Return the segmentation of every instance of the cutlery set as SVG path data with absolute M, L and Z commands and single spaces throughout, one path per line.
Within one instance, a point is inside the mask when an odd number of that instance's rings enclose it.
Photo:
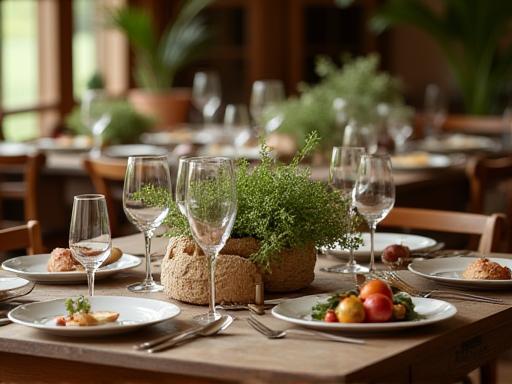
M 22 288 L 14 290 L 4 295 L 0 299 L 0 306 L 7 306 L 8 308 L 4 309 L 0 309 L 0 326 L 6 325 L 12 323 L 7 317 L 7 313 L 12 309 L 17 306 L 28 302 L 32 302 L 32 300 L 20 299 L 22 297 L 27 295 L 32 292 L 36 284 L 32 283 Z

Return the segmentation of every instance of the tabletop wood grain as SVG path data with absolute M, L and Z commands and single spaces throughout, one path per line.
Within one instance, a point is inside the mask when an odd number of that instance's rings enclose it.
M 255 382 L 333 382 L 382 380 L 409 382 L 439 377 L 439 372 L 447 372 L 440 377 L 449 378 L 459 376 L 494 358 L 512 345 L 512 294 L 508 291 L 495 291 L 484 293 L 490 296 L 503 298 L 508 305 L 496 305 L 454 300 L 449 300 L 457 307 L 458 313 L 455 317 L 441 324 L 406 331 L 364 336 L 368 344 L 360 346 L 292 337 L 278 340 L 269 340 L 256 333 L 246 322 L 247 312 L 234 312 L 238 320 L 222 334 L 214 337 L 202 338 L 163 353 L 151 355 L 133 350 L 133 345 L 173 330 L 186 328 L 192 324 L 191 318 L 198 313 L 205 312 L 205 308 L 173 301 L 183 310 L 180 316 L 165 323 L 125 335 L 84 339 L 55 337 L 15 324 L 0 327 L 0 356 L 14 363 L 16 356 L 43 362 L 46 358 L 57 364 L 85 363 L 95 367 L 109 367 L 113 370 L 121 368 L 188 377 Z M 126 290 L 126 286 L 143 278 L 143 269 L 140 267 L 133 271 L 120 273 L 96 284 L 96 295 L 139 296 Z M 297 293 L 301 295 L 351 288 L 354 283 L 352 277 L 318 272 L 310 288 Z M 86 285 L 41 285 L 28 296 L 32 299 L 42 300 L 86 293 Z M 114 240 L 114 244 L 127 253 L 140 253 L 144 250 L 142 237 L 138 235 Z M 270 326 L 280 328 L 288 326 L 268 313 L 260 319 Z M 431 283 L 404 272 L 404 277 L 417 286 L 433 287 Z M 156 239 L 153 249 L 156 254 L 164 252 L 166 239 Z M 338 261 L 321 256 L 316 267 L 334 264 Z M 146 295 L 150 298 L 168 300 L 162 293 Z M 156 258 L 154 264 L 157 269 L 161 259 Z

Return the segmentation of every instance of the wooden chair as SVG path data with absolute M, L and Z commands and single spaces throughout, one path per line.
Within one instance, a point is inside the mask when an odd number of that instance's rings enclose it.
M 445 211 L 410 208 L 399 208 L 397 207 L 392 209 L 388 215 L 380 224 L 380 226 L 388 227 L 435 231 L 441 232 L 467 234 L 480 236 L 477 250 L 482 253 L 488 253 L 494 251 L 501 251 L 500 246 L 505 235 L 506 223 L 506 217 L 502 214 L 496 214 L 488 215 L 449 211 Z M 490 361 L 480 367 L 480 383 L 495 383 L 497 367 L 496 361 Z
M 4 252 L 22 249 L 26 249 L 27 255 L 39 254 L 44 252 L 42 243 L 40 227 L 38 221 L 30 220 L 27 224 L 0 230 L 0 252 Z
M 19 200 L 23 201 L 24 221 L 34 220 L 38 220 L 38 194 L 39 174 L 42 167 L 45 163 L 45 156 L 42 154 L 34 155 L 6 156 L 0 156 L 0 175 L 2 179 L 0 182 L 0 199 L 3 205 L 5 200 Z M 22 176 L 22 181 L 12 181 L 9 178 L 21 174 Z M 2 222 L 3 226 L 7 226 Z
M 477 250 L 483 253 L 487 253 L 495 251 L 500 251 L 500 244 L 505 232 L 506 224 L 506 217 L 502 214 L 493 214 L 489 216 L 480 214 L 411 208 L 403 208 L 395 207 L 379 225 L 383 227 L 405 228 L 450 233 L 455 233 L 472 235 L 476 235 L 480 237 Z
M 126 160 L 84 159 L 84 166 L 88 173 L 96 190 L 96 192 L 105 196 L 108 210 L 112 236 L 117 236 L 127 234 L 121 227 L 118 219 L 114 195 L 112 186 L 113 182 L 120 182 L 124 181 L 125 174 L 127 165 Z
M 507 181 L 512 182 L 512 156 L 496 158 L 477 157 L 470 160 L 466 168 L 466 172 L 470 182 L 470 212 L 485 214 L 486 209 L 485 204 L 486 192 L 494 188 L 499 187 L 499 184 Z M 508 192 L 504 192 L 503 201 L 507 203 L 504 209 L 510 225 L 512 218 L 512 189 L 509 184 Z M 512 252 L 512 242 L 508 240 L 507 248 L 509 252 Z M 507 233 L 511 233 L 510 226 Z

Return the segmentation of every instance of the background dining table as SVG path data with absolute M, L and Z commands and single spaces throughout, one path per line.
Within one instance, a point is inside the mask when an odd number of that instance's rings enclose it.
M 355 345 L 293 337 L 272 341 L 255 332 L 247 323 L 248 312 L 232 312 L 238 318 L 224 333 L 213 337 L 205 337 L 158 354 L 151 354 L 135 351 L 133 345 L 172 331 L 190 326 L 194 315 L 203 312 L 205 308 L 171 300 L 183 310 L 176 319 L 129 334 L 97 338 L 68 338 L 52 336 L 13 323 L 0 328 L 0 382 L 20 383 L 25 382 L 58 383 L 65 382 L 107 382 L 111 383 L 176 382 L 196 383 L 233 381 L 254 383 L 265 382 L 428 382 L 446 382 L 461 377 L 486 362 L 495 358 L 512 346 L 512 294 L 508 291 L 488 291 L 483 294 L 504 299 L 505 305 L 449 300 L 459 310 L 455 317 L 439 324 L 403 331 L 364 335 L 367 345 Z M 319 272 L 319 267 L 332 265 L 340 261 L 319 255 L 315 280 L 309 288 L 283 296 L 290 297 L 351 288 L 355 283 L 351 276 Z M 143 267 L 97 281 L 96 295 L 138 295 L 127 291 L 126 286 L 142 278 Z M 86 285 L 48 285 L 38 284 L 27 299 L 44 300 L 86 293 Z M 140 254 L 143 250 L 143 241 L 140 234 L 113 240 L 125 253 Z M 402 276 L 417 287 L 434 288 L 434 284 L 404 271 Z M 289 324 L 274 318 L 268 313 L 258 318 L 273 328 L 284 328 Z M 167 241 L 163 238 L 155 239 L 153 251 L 156 255 L 163 255 Z M 155 299 L 168 300 L 162 292 L 146 296 Z M 154 266 L 157 272 L 162 258 L 155 256 Z M 266 298 L 282 297 L 274 295 Z

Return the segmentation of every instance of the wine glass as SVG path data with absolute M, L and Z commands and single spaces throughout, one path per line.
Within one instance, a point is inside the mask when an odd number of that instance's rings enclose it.
M 186 211 L 190 228 L 195 241 L 200 246 L 207 258 L 209 269 L 209 312 L 203 315 L 197 316 L 196 320 L 202 323 L 208 323 L 218 319 L 220 315 L 215 308 L 215 265 L 217 257 L 230 235 L 235 220 L 237 207 L 236 183 L 233 163 L 231 159 L 219 157 L 211 157 L 207 158 L 198 158 L 190 159 L 188 163 L 188 181 L 186 191 Z
M 391 136 L 396 146 L 396 152 L 400 153 L 405 151 L 405 144 L 408 138 L 412 135 L 413 131 L 412 126 L 408 122 L 400 120 L 390 120 L 388 125 L 388 129 Z
M 205 71 L 203 72 L 197 72 L 194 77 L 192 95 L 194 104 L 202 113 L 204 124 L 210 124 L 214 122 L 215 114 L 220 106 L 221 102 L 221 84 L 217 72 Z
M 350 215 L 353 216 L 354 212 L 353 207 L 353 192 L 358 174 L 358 170 L 361 159 L 365 153 L 365 149 L 361 147 L 333 147 L 329 177 L 329 183 L 332 188 L 338 191 L 345 197 L 351 201 Z M 343 265 L 339 265 L 329 268 L 329 272 L 346 273 L 363 273 L 368 272 L 368 268 L 357 264 L 354 258 L 354 249 L 350 248 L 350 252 L 349 261 Z
M 151 239 L 154 235 L 154 231 L 160 226 L 169 212 L 169 208 L 168 204 L 164 203 L 158 206 L 150 204 L 143 199 L 140 193 L 170 193 L 171 189 L 171 183 L 167 156 L 133 156 L 128 158 L 127 168 L 124 182 L 123 197 L 123 205 L 124 211 L 130 221 L 144 234 L 145 246 L 146 275 L 143 282 L 130 285 L 128 289 L 133 292 L 140 292 L 144 293 L 153 292 L 157 292 L 163 290 L 163 286 L 153 280 L 151 272 L 151 260 L 150 256 L 151 246 Z
M 103 144 L 102 135 L 105 130 L 111 121 L 111 115 L 105 108 L 105 103 L 107 102 L 108 98 L 106 94 L 103 90 L 89 89 L 83 94 L 81 105 L 81 118 L 83 123 L 93 135 L 93 147 L 90 153 L 91 157 L 99 157 L 101 154 L 101 148 Z
M 190 160 L 197 157 L 191 156 L 181 156 L 178 161 L 178 165 L 176 182 L 175 191 L 175 200 L 178 207 L 182 215 L 186 216 L 186 208 L 185 204 L 186 196 L 186 188 L 188 180 L 188 164 Z
M 425 134 L 427 137 L 440 135 L 441 129 L 446 117 L 447 110 L 446 103 L 439 86 L 435 84 L 429 84 L 426 88 L 425 92 L 424 109 L 426 122 L 425 123 Z
M 358 177 L 353 192 L 353 196 L 354 204 L 359 214 L 363 216 L 369 226 L 371 239 L 371 257 L 369 269 L 370 274 L 375 271 L 374 246 L 374 236 L 377 224 L 387 215 L 394 205 L 395 199 L 395 187 L 393 179 L 391 163 L 389 155 L 362 155 L 358 171 Z
M 250 125 L 250 119 L 248 109 L 245 104 L 230 104 L 226 106 L 224 118 L 224 123 L 230 134 L 234 147 L 238 149 L 248 142 L 251 136 Z
M 251 114 L 257 125 L 263 126 L 263 113 L 265 109 L 274 105 L 284 100 L 285 97 L 284 86 L 281 80 L 258 80 L 253 83 L 251 95 L 250 108 Z M 282 116 L 277 115 L 265 124 L 264 129 L 268 134 L 274 131 L 282 124 Z
M 378 148 L 378 141 L 377 134 L 374 127 L 370 124 L 366 125 L 359 125 L 355 120 L 350 120 L 344 129 L 343 134 L 343 138 L 342 142 L 343 146 L 348 147 L 364 147 L 367 153 L 375 153 Z
M 72 255 L 84 268 L 87 275 L 89 296 L 94 296 L 94 279 L 96 271 L 102 263 L 106 260 L 110 253 L 112 245 L 107 207 L 105 197 L 98 194 L 87 194 L 85 195 L 79 195 L 74 197 L 69 236 L 69 244 Z

